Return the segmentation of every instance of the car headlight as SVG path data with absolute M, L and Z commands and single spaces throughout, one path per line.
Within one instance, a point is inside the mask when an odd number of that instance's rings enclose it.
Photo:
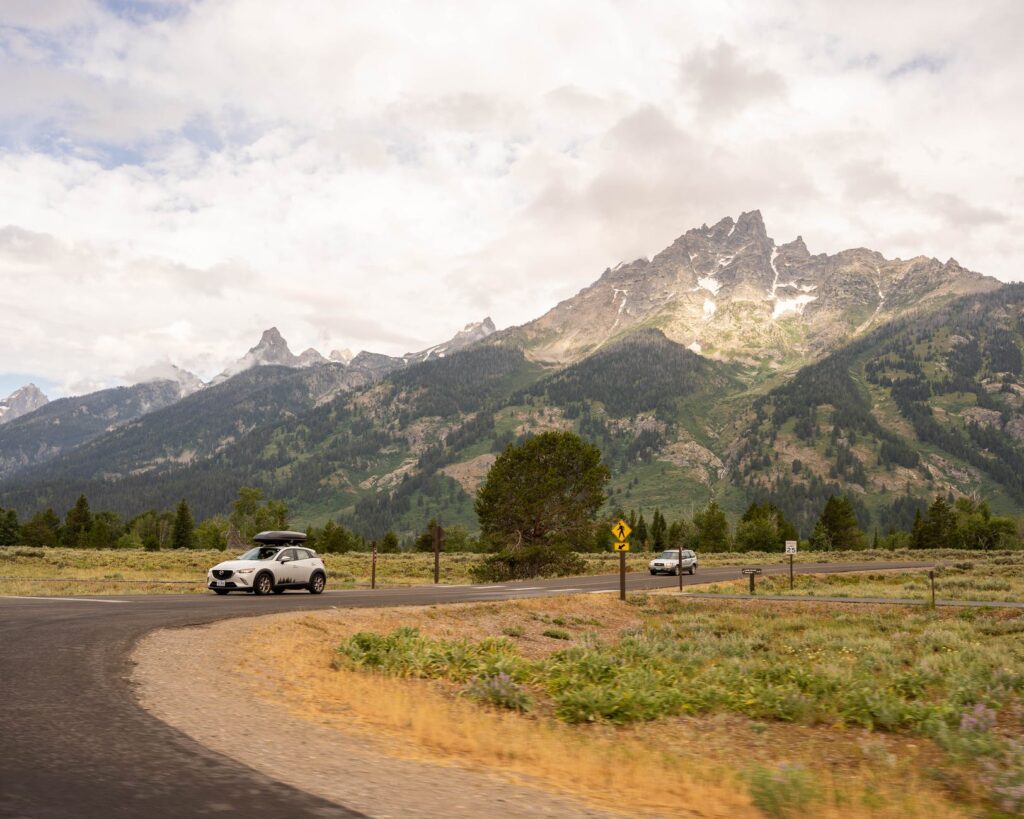
M 254 568 L 244 568 L 246 569 L 242 569 L 236 570 L 236 574 L 250 574 L 254 572 Z

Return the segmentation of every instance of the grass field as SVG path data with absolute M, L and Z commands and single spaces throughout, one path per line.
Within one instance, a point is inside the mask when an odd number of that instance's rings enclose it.
M 820 603 L 762 606 L 755 601 L 707 600 L 652 594 L 633 596 L 625 606 L 609 596 L 585 596 L 413 609 L 328 612 L 255 621 L 252 627 L 271 654 L 246 660 L 254 691 L 273 691 L 305 718 L 392 740 L 396 754 L 462 761 L 530 779 L 633 814 L 798 817 L 930 817 L 1019 815 L 1024 805 L 1024 613 L 1003 611 L 912 610 L 882 605 L 851 610 Z
M 237 555 L 231 552 L 187 550 L 144 551 L 140 550 L 85 550 L 81 549 L 8 547 L 0 549 L 0 594 L 39 595 L 165 593 L 205 592 L 204 581 L 207 568 Z M 934 561 L 950 567 L 967 562 L 981 565 L 996 559 L 1024 560 L 1024 552 L 982 554 L 952 550 L 914 551 L 867 550 L 854 552 L 798 553 L 797 562 L 836 562 L 886 560 Z M 408 586 L 433 582 L 433 555 L 421 553 L 378 554 L 377 581 L 379 586 Z M 371 557 L 369 553 L 323 554 L 330 575 L 329 588 L 364 588 L 370 585 Z M 441 557 L 441 583 L 455 584 L 472 583 L 470 569 L 484 558 L 480 554 L 452 553 Z M 785 562 L 780 553 L 723 553 L 699 555 L 701 567 L 728 565 L 755 565 Z M 615 573 L 619 564 L 617 554 L 584 554 L 589 574 Z M 644 571 L 653 554 L 631 552 L 626 563 L 630 571 Z M 1019 581 L 1022 562 L 1013 563 Z M 729 584 L 720 584 L 718 591 L 728 594 Z
M 941 559 L 936 555 L 935 586 L 937 599 L 1013 602 L 1024 602 L 1024 551 L 997 551 L 989 552 L 957 553 Z M 931 593 L 927 569 L 908 571 L 878 572 L 826 575 L 797 575 L 792 590 L 787 575 L 757 578 L 757 593 L 768 594 L 846 597 L 873 597 L 929 600 Z M 692 592 L 724 594 L 746 594 L 749 589 L 746 579 L 691 588 Z

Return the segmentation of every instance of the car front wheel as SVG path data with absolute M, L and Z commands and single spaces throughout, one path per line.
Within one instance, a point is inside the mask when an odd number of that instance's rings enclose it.
M 689 574 L 693 576 L 696 572 L 696 563 L 689 568 Z
M 324 590 L 326 581 L 325 576 L 321 573 L 317 573 L 312 577 L 308 586 L 308 589 L 311 594 L 321 594 Z
M 274 589 L 273 577 L 269 573 L 265 573 L 258 576 L 255 581 L 253 586 L 253 590 L 256 595 L 263 595 L 270 594 Z

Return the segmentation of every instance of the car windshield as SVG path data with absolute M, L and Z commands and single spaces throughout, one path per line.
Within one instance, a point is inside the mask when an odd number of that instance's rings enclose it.
M 679 555 L 678 550 L 673 550 L 671 551 L 666 551 L 659 555 L 660 559 L 678 559 Z
M 262 546 L 251 549 L 236 559 L 243 560 L 272 560 L 280 551 L 282 547 L 274 546 Z

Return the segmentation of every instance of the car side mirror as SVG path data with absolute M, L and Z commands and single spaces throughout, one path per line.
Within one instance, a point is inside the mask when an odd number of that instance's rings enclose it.
M 291 562 L 291 558 L 285 557 L 280 560 L 281 563 L 284 563 Z

